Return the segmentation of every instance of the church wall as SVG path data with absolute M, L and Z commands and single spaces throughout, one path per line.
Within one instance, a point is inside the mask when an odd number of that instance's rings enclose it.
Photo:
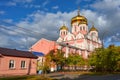
M 42 39 L 40 40 L 35 44 L 31 47 L 31 51 L 42 52 L 46 55 L 46 54 L 50 53 L 48 52 L 56 48 L 57 46 L 57 44 L 53 41 L 51 41 L 46 39 Z

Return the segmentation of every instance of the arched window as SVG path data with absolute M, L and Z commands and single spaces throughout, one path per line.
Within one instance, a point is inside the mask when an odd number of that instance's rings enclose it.
M 76 33 L 76 25 L 74 28 L 74 29 Z
M 83 25 L 83 30 L 85 30 L 85 27 Z
M 80 30 L 82 30 L 82 27 L 80 25 Z
M 62 35 L 62 32 L 60 32 L 60 35 Z
M 96 33 L 94 32 L 92 32 L 92 36 L 96 36 Z
M 65 35 L 65 31 L 63 31 L 64 36 Z

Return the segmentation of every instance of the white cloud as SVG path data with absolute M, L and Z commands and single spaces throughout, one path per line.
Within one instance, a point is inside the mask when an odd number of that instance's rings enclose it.
M 119 33 L 116 33 L 116 35 L 112 36 L 112 39 L 115 41 L 119 41 L 120 43 L 120 37 Z
M 102 32 L 106 32 L 104 31 L 108 32 L 106 33 L 107 37 L 105 37 L 106 40 L 107 38 L 106 43 L 108 39 L 109 40 L 110 37 L 114 37 L 110 40 L 115 41 L 115 39 L 118 40 L 120 39 L 117 39 L 115 34 L 119 34 L 118 33 L 120 34 L 120 30 L 119 32 L 120 28 L 119 25 L 120 17 L 119 19 L 120 15 L 119 12 L 120 14 L 120 0 L 100 0 L 98 1 L 94 1 L 96 2 L 92 4 L 91 7 L 95 9 L 96 10 L 98 11 L 96 11 L 99 15 L 103 15 L 101 16 L 103 17 L 99 18 L 99 22 L 100 22 L 101 22 L 102 29 L 101 27 Z M 99 23 L 97 23 L 99 24 L 101 23 Z
M 81 15 L 85 16 L 88 20 L 88 24 L 89 28 L 92 27 L 92 23 L 94 23 L 94 26 L 99 29 L 101 30 L 105 27 L 103 26 L 106 26 L 108 22 L 106 19 L 106 16 L 104 15 L 102 15 L 94 11 L 90 10 L 82 10 L 81 13 Z
M 23 6 L 26 8 L 40 8 L 42 6 L 39 5 L 27 4 Z
M 5 4 L 8 6 L 16 6 L 17 5 L 16 2 L 9 2 Z
M 108 11 L 109 10 L 115 9 L 119 8 L 120 4 L 120 0 L 101 0 L 103 1 L 99 0 L 97 1 L 91 6 L 98 9 L 103 9 Z
M 46 0 L 46 1 L 42 3 L 42 5 L 43 7 L 47 5 L 49 2 L 48 0 Z
M 54 7 L 51 8 L 53 9 L 58 9 L 59 7 L 58 6 L 54 6 Z
M 81 3 L 82 1 L 85 2 L 89 2 L 94 0 L 76 0 L 76 2 L 75 2 L 77 5 Z
M 76 0 L 76 4 L 79 4 L 81 1 L 82 0 Z
M 30 3 L 34 0 L 13 0 L 13 2 L 18 3 Z
M 23 4 L 30 3 L 34 0 L 12 0 L 10 1 L 9 1 L 5 4 L 8 6 L 16 6 L 18 4 Z
M 35 42 L 33 41 L 40 39 L 40 38 L 44 38 L 56 40 L 58 37 L 58 32 L 60 27 L 65 23 L 66 23 L 66 24 L 70 29 L 71 25 L 70 27 L 71 23 L 70 25 L 71 18 L 77 15 L 77 11 L 75 9 L 75 11 L 67 13 L 66 12 L 62 13 L 63 12 L 52 13 L 48 13 L 41 11 L 34 12 L 33 14 L 29 15 L 28 16 L 25 20 L 21 21 L 15 25 L 19 26 L 15 28 L 14 27 L 14 31 L 16 31 L 15 33 L 13 31 L 8 31 L 7 33 L 11 35 L 16 35 L 14 34 L 17 32 L 20 32 L 16 34 L 17 35 L 30 36 L 34 39 L 36 39 L 32 41 L 34 42 L 31 42 L 31 44 Z M 96 20 L 97 24 L 99 21 L 100 20 L 95 18 L 99 17 L 100 16 L 96 13 L 89 10 L 84 10 L 80 12 L 86 14 L 83 16 L 87 16 L 88 20 L 90 19 L 96 19 Z M 21 38 L 23 39 L 19 39 L 18 43 L 25 42 L 25 39 Z M 24 29 L 22 29 L 18 27 L 26 28 Z M 29 20 L 32 20 L 32 22 L 29 22 Z
M 71 18 L 77 15 L 77 11 L 76 10 L 68 13 L 64 12 L 65 13 L 57 12 L 56 14 L 54 13 L 47 13 L 40 11 L 38 11 L 33 14 L 29 15 L 30 16 L 28 17 L 33 19 L 33 22 L 30 24 L 32 29 L 36 27 L 36 31 L 38 31 L 38 30 L 43 33 L 46 34 L 51 34 L 57 36 L 59 35 L 57 34 L 58 35 L 53 34 L 57 32 L 54 31 L 59 30 L 58 28 L 64 23 L 66 23 L 66 24 L 69 28 L 71 27 L 70 24 Z M 90 22 L 94 22 L 95 26 L 99 31 L 100 32 L 100 36 L 102 36 L 105 31 L 106 33 L 104 39 L 108 38 L 112 36 L 117 33 L 117 34 L 119 33 L 120 35 L 119 29 L 120 31 L 119 24 L 120 18 L 119 20 L 120 14 L 119 16 L 120 11 L 118 10 L 117 9 L 115 13 L 114 11 L 114 15 L 112 11 L 114 10 L 109 10 L 109 12 L 106 11 L 106 13 L 104 10 L 108 8 L 107 6 L 107 8 L 103 8 L 103 12 L 102 14 L 102 10 L 100 14 L 100 11 L 94 11 L 85 9 L 81 10 L 81 15 L 85 16 L 88 20 L 89 28 L 90 28 L 92 23 Z M 118 5 L 117 2 L 114 2 L 114 4 L 117 8 Z M 103 0 L 103 1 L 102 4 L 105 5 L 107 4 L 105 3 L 103 3 L 105 1 Z M 95 3 L 92 5 L 96 4 L 96 5 L 101 3 Z M 113 1 L 110 0 L 109 2 L 109 3 Z M 52 38 L 54 37 L 49 36 Z M 55 38 L 57 38 L 56 36 Z
M 12 23 L 14 21 L 11 19 L 4 19 L 3 21 L 7 23 Z
M 71 18 L 77 15 L 77 11 L 72 11 L 68 13 L 69 12 L 61 12 L 53 13 L 41 11 L 37 10 L 39 11 L 34 12 L 26 17 L 24 20 L 18 22 L 16 25 L 19 26 L 19 27 L 13 28 L 16 32 L 20 32 L 15 34 L 14 33 L 7 31 L 9 32 L 5 31 L 11 35 L 16 36 L 22 35 L 23 36 L 19 38 L 18 41 L 16 39 L 16 45 L 12 45 L 15 47 L 19 47 L 18 44 L 19 45 L 23 48 L 24 43 L 25 45 L 25 37 L 28 36 L 29 36 L 28 39 L 30 45 L 34 43 L 41 38 L 45 38 L 53 40 L 56 40 L 58 37 L 59 28 L 65 23 L 69 28 L 70 30 L 71 26 L 71 23 L 70 25 Z M 114 13 L 112 9 L 111 11 L 108 5 L 106 5 L 107 4 L 109 4 L 105 2 L 106 0 L 101 1 L 103 2 L 97 2 L 92 5 L 97 9 L 98 9 L 97 11 L 95 11 L 84 9 L 82 10 L 81 8 L 81 15 L 85 16 L 88 20 L 88 25 L 90 29 L 92 22 L 94 22 L 96 28 L 99 30 L 100 36 L 103 36 L 103 33 L 106 32 L 105 36 L 104 37 L 105 40 L 103 41 L 109 42 L 113 41 L 118 40 L 120 39 L 119 35 L 120 33 L 119 20 L 120 22 L 119 16 L 120 18 L 120 10 L 116 10 Z M 5 46 L 11 43 L 9 39 L 8 39 L 8 35 L 7 37 L 3 36 L 4 39 L 6 39 L 8 40 L 3 40 L 3 42 Z M 95 7 L 98 5 L 101 4 L 105 6 L 105 5 L 108 7 L 106 8 L 102 8 L 99 10 L 100 9 L 98 8 L 102 6 Z M 46 4 L 44 2 L 44 5 L 46 5 L 49 3 L 47 1 Z M 119 6 L 118 5 L 115 1 L 114 4 L 115 5 Z M 110 1 L 112 2 L 112 0 L 109 0 L 108 2 L 110 3 Z M 106 9 L 109 9 L 109 11 L 108 13 Z M 18 28 L 20 27 L 21 27 L 24 29 Z M 2 44 L 0 44 L 0 45 L 4 45 Z
M 96 19 L 98 19 L 98 25 L 102 27 L 102 26 L 106 26 L 107 24 L 107 22 L 104 18 L 104 16 L 100 16 Z
M 0 11 L 0 15 L 1 15 L 5 14 L 5 11 Z
M 0 46 L 8 46 L 9 42 L 9 41 L 8 37 L 4 36 L 6 35 L 0 34 L 1 38 L 0 36 L 0 41 L 3 41 L 1 42 L 0 42 Z
M 25 38 L 22 38 L 28 36 L 31 38 L 27 38 L 31 40 L 29 40 L 29 44 L 33 44 L 33 43 L 41 38 L 45 38 L 53 40 L 56 40 L 58 37 L 59 33 L 59 29 L 65 22 L 65 24 L 67 27 L 71 28 L 71 18 L 77 15 L 77 11 L 76 10 L 68 13 L 66 12 L 61 13 L 63 12 L 52 13 L 48 13 L 41 11 L 37 11 L 30 15 L 28 15 L 28 17 L 24 19 L 24 20 L 17 23 L 16 26 L 19 26 L 14 28 L 13 28 L 15 32 L 11 31 L 6 32 L 11 35 L 18 36 L 20 36 L 20 38 L 17 42 L 17 44 L 18 44 L 22 46 L 22 45 L 24 45 L 19 43 L 25 43 Z M 83 10 L 80 12 L 86 14 L 83 16 L 87 16 L 88 20 L 93 19 L 95 19 L 98 24 L 99 20 L 95 18 L 99 17 L 101 16 L 96 13 L 89 10 Z M 70 29 L 68 30 L 72 31 Z M 15 33 L 17 32 L 18 32 L 19 33 Z M 22 28 L 19 28 L 20 27 Z M 22 35 L 22 37 L 21 36 Z

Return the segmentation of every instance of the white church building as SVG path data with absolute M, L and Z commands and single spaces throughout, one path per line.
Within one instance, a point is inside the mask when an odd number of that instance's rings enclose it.
M 102 43 L 98 35 L 98 31 L 94 26 L 93 24 L 91 28 L 92 29 L 88 29 L 88 23 L 87 18 L 81 15 L 80 16 L 80 12 L 79 10 L 77 16 L 73 17 L 71 20 L 71 30 L 69 30 L 67 26 L 63 25 L 60 29 L 59 38 L 58 37 L 57 42 L 59 45 L 57 46 L 58 48 L 63 50 L 64 52 L 65 50 L 65 57 L 68 57 L 70 53 L 76 53 L 80 54 L 83 58 L 88 58 L 89 54 L 96 48 L 98 48 L 102 47 Z

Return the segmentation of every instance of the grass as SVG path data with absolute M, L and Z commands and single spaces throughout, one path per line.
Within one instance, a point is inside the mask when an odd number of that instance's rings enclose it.
M 0 80 L 55 80 L 55 79 L 52 79 L 44 75 L 26 75 L 26 76 L 12 76 L 12 77 L 4 77 L 4 78 L 0 78 Z M 64 74 L 72 74 L 73 75 L 74 74 L 74 75 L 91 75 L 91 76 L 95 76 L 95 75 L 120 74 L 120 72 L 116 72 L 116 73 L 102 73 L 102 72 L 71 71 L 69 72 L 68 70 L 67 72 L 64 72 Z M 56 74 L 57 74 L 57 71 Z M 62 73 L 62 72 L 61 73 Z M 57 80 L 57 79 L 56 80 Z
M 0 80 L 53 80 L 49 78 L 44 76 L 45 75 L 28 75 L 26 76 L 18 76 L 8 77 L 0 78 Z

